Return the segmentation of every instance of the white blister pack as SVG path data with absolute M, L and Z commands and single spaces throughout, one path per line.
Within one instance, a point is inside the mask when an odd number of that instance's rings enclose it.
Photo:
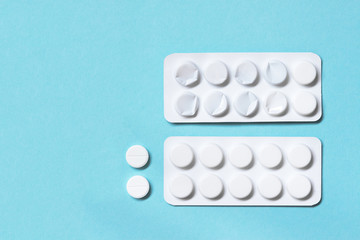
M 321 199 L 321 181 L 322 177 L 321 171 L 322 147 L 319 139 L 312 137 L 169 137 L 164 144 L 164 198 L 170 205 L 197 205 L 224 206 L 228 205 L 237 206 L 315 206 Z
M 321 81 L 321 60 L 318 55 L 311 53 L 177 53 L 167 56 L 164 62 L 164 115 L 167 121 L 175 123 L 208 122 L 313 122 L 319 120 L 322 114 Z

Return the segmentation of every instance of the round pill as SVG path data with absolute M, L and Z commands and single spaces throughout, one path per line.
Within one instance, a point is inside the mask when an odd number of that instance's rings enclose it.
M 313 114 L 317 108 L 317 101 L 315 97 L 310 93 L 306 92 L 301 92 L 296 95 L 293 100 L 293 106 L 297 113 L 304 116 L 308 116 Z
M 230 162 L 236 167 L 239 168 L 247 168 L 252 162 L 253 158 L 253 154 L 249 147 L 247 145 L 243 144 L 240 144 L 236 146 L 231 150 L 229 157 Z
M 192 163 L 194 159 L 194 155 L 193 151 L 190 146 L 189 146 L 186 144 L 177 144 L 172 150 L 170 155 L 170 159 L 173 164 L 177 167 L 181 168 L 185 168 L 189 167 Z
M 202 148 L 201 152 L 199 157 L 202 164 L 207 167 L 210 168 L 215 168 L 219 167 L 223 160 L 223 154 L 222 150 L 216 145 L 214 144 L 210 144 Z
M 184 117 L 191 117 L 195 116 L 198 110 L 199 105 L 199 101 L 197 96 L 189 92 L 186 92 L 177 99 L 176 108 L 176 112 L 177 110 L 178 114 Z
M 282 190 L 282 184 L 279 178 L 273 175 L 270 174 L 260 179 L 258 186 L 259 191 L 262 196 L 268 199 L 272 199 L 276 198 L 281 194 Z
M 310 180 L 306 177 L 302 175 L 297 175 L 290 178 L 287 183 L 287 189 L 291 196 L 297 199 L 303 199 L 309 196 L 310 192 L 311 194 L 312 186 Z
M 279 92 L 273 92 L 273 93 L 269 95 L 266 101 L 265 108 L 268 114 L 275 116 L 280 116 L 284 114 L 287 110 L 288 104 L 285 95 Z
M 297 168 L 306 168 L 311 163 L 312 159 L 312 155 L 311 151 L 306 145 L 302 144 L 297 144 L 291 148 L 288 154 L 288 159 L 292 166 L 296 167 Z
M 191 179 L 187 176 L 183 174 L 180 174 L 173 179 L 170 185 L 170 190 L 171 194 L 177 198 L 184 199 L 184 198 L 188 198 L 192 193 L 194 189 L 193 183 Z
M 238 96 L 239 97 L 235 99 L 234 103 L 234 107 L 237 112 L 241 115 L 245 117 L 249 117 L 253 116 L 256 112 L 258 107 L 258 100 L 256 96 L 253 93 L 249 92 L 245 92 Z
M 215 117 L 223 116 L 226 112 L 228 108 L 228 104 L 226 96 L 222 93 L 218 91 L 211 93 L 207 98 L 206 98 L 204 106 L 208 114 Z
M 228 78 L 228 71 L 226 66 L 223 62 L 219 61 L 217 61 L 208 65 L 208 66 L 205 71 L 204 75 L 208 82 L 214 85 L 221 85 L 225 84 Z
M 177 82 L 183 86 L 188 87 L 189 87 L 193 86 L 197 84 L 199 80 L 199 71 L 195 64 L 194 64 L 191 62 L 187 62 L 180 66 L 179 67 L 176 72 L 175 74 L 175 78 Z
M 126 155 L 126 159 L 128 163 L 131 167 L 138 168 L 144 167 L 148 161 L 149 157 L 148 151 L 142 146 L 138 145 L 134 145 L 127 150 Z
M 146 178 L 145 178 L 141 176 L 134 176 L 130 178 L 127 183 L 127 190 L 128 194 L 134 198 L 138 198 L 137 199 L 145 197 L 148 193 L 150 189 L 150 185 Z
M 284 64 L 281 62 L 277 60 L 272 60 L 268 62 L 266 69 L 266 79 L 270 84 L 275 85 L 281 85 L 284 83 L 285 83 L 287 76 L 287 70 Z
M 219 177 L 213 174 L 208 174 L 200 180 L 199 185 L 199 189 L 201 194 L 205 197 L 209 199 L 213 199 L 218 197 L 222 194 L 223 190 L 223 184 Z
M 279 147 L 274 144 L 269 144 L 265 146 L 264 146 L 260 154 L 260 161 L 262 165 L 268 168 L 275 168 L 279 166 L 282 161 L 282 153 Z
M 311 63 L 306 61 L 303 61 L 296 64 L 293 70 L 293 74 L 296 81 L 297 82 L 302 85 L 308 85 L 312 83 L 313 83 L 316 78 L 317 74 L 315 66 Z
M 240 84 L 248 86 L 249 85 L 253 85 L 255 82 L 257 78 L 258 74 L 257 70 L 255 66 L 252 62 L 248 61 L 243 61 L 238 67 L 235 74 L 235 78 Z
M 241 199 L 247 198 L 252 192 L 253 188 L 251 180 L 246 176 L 242 174 L 239 174 L 231 180 L 228 185 L 229 192 L 236 198 Z

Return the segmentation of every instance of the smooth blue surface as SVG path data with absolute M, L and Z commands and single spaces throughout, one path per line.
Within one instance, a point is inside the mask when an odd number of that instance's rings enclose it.
M 360 5 L 358 1 L 208 1 L 22 1 L 0 1 L 0 239 L 323 239 L 357 239 L 360 233 L 360 159 L 359 155 L 360 61 Z M 323 61 L 323 119 L 320 123 L 292 124 L 221 124 L 175 125 L 167 123 L 163 116 L 163 59 L 169 54 L 176 52 L 250 52 L 255 51 L 310 51 L 319 54 Z M 218 136 L 316 136 L 323 141 L 323 198 L 321 204 L 313 208 L 279 207 L 172 207 L 163 201 L 163 142 L 166 137 L 175 135 Z M 146 175 L 152 186 L 152 194 L 147 200 L 137 201 L 128 196 L 125 189 L 126 181 L 134 174 Z M 134 170 L 125 162 L 125 152 L 132 144 L 142 144 L 150 150 L 151 164 L 146 170 Z

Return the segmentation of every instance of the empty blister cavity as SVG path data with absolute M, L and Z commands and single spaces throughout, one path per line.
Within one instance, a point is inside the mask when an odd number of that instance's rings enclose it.
M 274 199 L 279 197 L 282 192 L 282 184 L 280 179 L 274 175 L 268 174 L 270 175 L 265 176 L 259 181 L 258 186 L 259 191 L 262 196 L 268 199 Z
M 268 114 L 272 115 L 273 116 L 281 116 L 285 114 L 287 110 L 288 106 L 287 100 L 284 94 L 283 94 L 279 92 L 272 92 L 274 93 L 270 94 L 266 100 L 265 108 Z
M 247 86 L 254 85 L 256 82 L 258 74 L 257 69 L 253 63 L 249 61 L 243 61 L 238 67 L 235 74 L 235 79 L 241 84 Z
M 317 101 L 315 97 L 310 93 L 306 92 L 300 92 L 302 93 L 298 93 L 293 99 L 293 104 L 295 111 L 301 115 L 306 116 L 314 114 L 317 108 Z
M 247 198 L 251 195 L 253 188 L 251 180 L 246 176 L 242 174 L 237 174 L 236 176 L 232 178 L 228 184 L 228 187 L 230 194 L 236 198 L 241 199 L 243 199 Z
M 222 150 L 216 145 L 214 144 L 209 144 L 205 146 L 204 146 L 201 151 L 200 154 L 200 160 L 203 165 L 209 168 L 216 168 L 220 167 L 223 161 L 223 154 Z
M 134 145 L 127 150 L 126 155 L 126 159 L 128 163 L 131 167 L 137 168 L 141 168 L 145 166 L 147 164 L 149 157 L 148 151 L 142 146 L 140 145 Z
M 239 144 L 232 149 L 229 155 L 229 159 L 230 161 L 235 167 L 240 168 L 247 168 L 252 165 L 251 164 L 253 160 L 253 155 L 251 150 L 247 145 L 243 144 Z
M 196 114 L 198 110 L 199 104 L 199 100 L 197 96 L 189 92 L 186 92 L 177 99 L 176 106 L 176 110 L 178 113 L 180 115 L 184 117 L 194 117 Z
M 215 199 L 221 196 L 221 195 L 223 191 L 223 184 L 220 178 L 217 176 L 213 174 L 208 174 L 202 178 L 199 182 L 199 190 L 201 194 L 205 197 L 209 199 Z
M 216 117 L 218 117 L 222 116 L 227 113 L 228 107 L 228 102 L 226 96 L 222 93 L 218 91 L 211 93 L 206 99 L 204 105 L 205 109 L 209 115 Z
M 266 67 L 266 79 L 270 84 L 275 85 L 283 85 L 286 83 L 287 75 L 287 70 L 284 64 L 281 62 L 277 60 L 272 60 L 270 61 L 269 61 Z
M 293 70 L 293 74 L 295 79 L 299 84 L 304 85 L 309 85 L 313 83 L 315 81 L 317 74 L 315 66 L 311 63 L 307 61 L 303 61 L 296 64 Z
M 310 194 L 312 189 L 312 186 L 310 180 L 306 177 L 302 175 L 297 175 L 290 178 L 287 183 L 287 189 L 291 196 L 297 199 L 303 199 L 307 198 Z
M 182 168 L 186 168 L 190 166 L 193 162 L 194 158 L 194 154 L 191 148 L 191 147 L 186 144 L 178 144 L 172 149 L 170 159 L 173 164 L 177 167 Z
M 170 190 L 171 194 L 177 198 L 183 199 L 187 198 L 191 195 L 194 190 L 194 188 L 192 180 L 187 176 L 183 174 L 180 174 L 173 179 L 170 185 Z
M 260 154 L 260 160 L 261 164 L 267 168 L 277 168 L 281 165 L 282 159 L 282 153 L 280 149 L 277 145 L 273 144 L 269 144 L 265 146 L 264 146 Z
M 127 190 L 128 194 L 134 198 L 141 199 L 139 198 L 144 198 L 148 193 L 150 189 L 150 185 L 147 179 L 141 176 L 134 176 L 128 180 L 127 185 Z
M 187 62 L 180 66 L 179 67 L 175 73 L 175 78 L 177 82 L 183 86 L 187 87 L 191 87 L 197 84 L 199 80 L 199 71 L 195 64 L 191 62 Z
M 210 83 L 218 86 L 225 85 L 228 79 L 228 71 L 226 66 L 223 62 L 219 61 L 215 61 L 207 66 L 204 73 L 206 80 Z
M 312 153 L 308 146 L 307 146 L 303 144 L 297 144 L 293 146 L 288 153 L 288 159 L 292 166 L 293 166 L 300 169 L 305 168 L 309 166 L 312 160 Z
M 257 111 L 258 107 L 258 100 L 256 96 L 253 93 L 249 92 L 245 92 L 237 97 L 234 102 L 234 106 L 237 112 L 241 115 L 245 117 L 251 117 L 255 115 Z

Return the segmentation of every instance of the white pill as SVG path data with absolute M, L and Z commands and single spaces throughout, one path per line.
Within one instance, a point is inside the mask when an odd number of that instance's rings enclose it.
M 298 199 L 303 199 L 309 196 L 310 192 L 311 194 L 312 186 L 310 180 L 306 177 L 302 175 L 298 175 L 291 177 L 287 182 L 287 189 L 291 196 Z
M 185 63 L 178 68 L 175 74 L 175 78 L 177 82 L 183 86 L 188 87 L 189 87 L 193 86 L 197 84 L 199 80 L 199 71 L 195 64 L 191 62 L 186 62 L 188 63 Z
M 311 63 L 306 61 L 302 61 L 302 62 L 297 63 L 293 69 L 293 74 L 296 81 L 297 82 L 302 85 L 309 85 L 315 81 L 317 74 L 315 66 Z
M 145 166 L 148 161 L 149 157 L 148 151 L 142 146 L 140 145 L 134 145 L 127 150 L 126 155 L 126 159 L 129 165 L 135 168 L 140 168 Z
M 282 160 L 282 153 L 280 149 L 277 145 L 273 144 L 269 144 L 265 146 L 264 146 L 261 151 L 260 154 L 260 161 L 262 165 L 268 168 L 275 168 L 279 166 L 281 164 Z
M 177 144 L 172 150 L 170 155 L 170 159 L 173 164 L 177 167 L 182 168 L 186 168 L 190 166 L 193 162 L 194 158 L 194 154 L 192 149 L 191 148 L 191 147 L 186 144 Z
M 221 85 L 225 84 L 228 78 L 228 71 L 226 66 L 223 62 L 219 61 L 216 61 L 207 66 L 207 67 L 204 74 L 207 81 L 212 84 L 215 85 Z
M 252 62 L 248 61 L 243 61 L 238 67 L 235 74 L 235 78 L 240 84 L 248 86 L 249 85 L 253 85 L 255 82 L 257 78 L 258 74 L 257 70 L 255 66 Z
M 253 159 L 253 154 L 249 147 L 247 145 L 243 144 L 239 144 L 232 149 L 229 155 L 229 159 L 230 161 L 235 167 L 240 168 L 246 168 L 252 163 Z
M 268 62 L 266 69 L 266 79 L 270 84 L 275 85 L 281 85 L 284 83 L 285 83 L 287 76 L 287 70 L 284 64 L 281 62 L 277 60 L 272 60 Z
M 187 176 L 183 174 L 180 174 L 173 179 L 170 185 L 170 190 L 171 194 L 177 198 L 183 199 L 189 197 L 192 193 L 194 189 L 193 183 L 191 179 Z
M 305 168 L 311 163 L 312 159 L 312 155 L 311 151 L 306 145 L 302 144 L 299 144 L 292 147 L 291 148 L 288 154 L 288 159 L 291 164 L 292 165 L 297 168 Z
M 219 177 L 213 174 L 208 174 L 200 180 L 199 185 L 199 190 L 202 195 L 207 198 L 212 199 L 219 197 L 223 191 L 223 184 Z
M 273 93 L 269 95 L 266 101 L 265 108 L 268 114 L 275 116 L 280 116 L 284 114 L 287 110 L 288 104 L 285 95 L 279 92 L 273 92 Z
M 206 99 L 204 105 L 205 109 L 209 115 L 216 117 L 222 116 L 226 113 L 228 108 L 228 104 L 226 96 L 222 93 L 218 91 L 211 93 Z
M 266 176 L 260 179 L 258 186 L 259 191 L 262 196 L 268 199 L 272 199 L 276 198 L 281 194 L 282 190 L 282 184 L 279 178 L 274 175 L 273 175 L 270 174 Z
M 310 93 L 306 92 L 302 92 L 295 95 L 295 97 L 293 99 L 293 106 L 297 113 L 304 116 L 308 116 L 313 114 L 317 108 L 317 101 L 315 97 Z
M 148 193 L 150 189 L 150 185 L 146 178 L 145 178 L 141 176 L 134 176 L 130 178 L 127 183 L 127 190 L 128 194 L 134 198 L 138 198 L 137 199 L 145 197 Z
M 250 179 L 246 176 L 242 174 L 238 174 L 228 183 L 228 187 L 229 191 L 235 198 L 242 199 L 246 198 L 252 193 L 253 189 L 252 183 Z
M 180 115 L 184 117 L 191 117 L 195 116 L 198 110 L 199 105 L 199 101 L 197 96 L 189 92 L 186 92 L 177 99 L 176 106 L 176 110 L 178 113 Z
M 249 92 L 245 92 L 238 96 L 238 98 L 236 98 L 233 104 L 236 111 L 241 115 L 245 117 L 249 117 L 253 116 L 256 112 L 258 107 L 258 100 L 256 96 L 253 93 Z
M 220 166 L 223 160 L 223 153 L 222 151 L 217 145 L 213 144 L 209 144 L 204 147 L 201 150 L 199 158 L 202 164 L 207 167 L 210 168 L 216 168 Z

